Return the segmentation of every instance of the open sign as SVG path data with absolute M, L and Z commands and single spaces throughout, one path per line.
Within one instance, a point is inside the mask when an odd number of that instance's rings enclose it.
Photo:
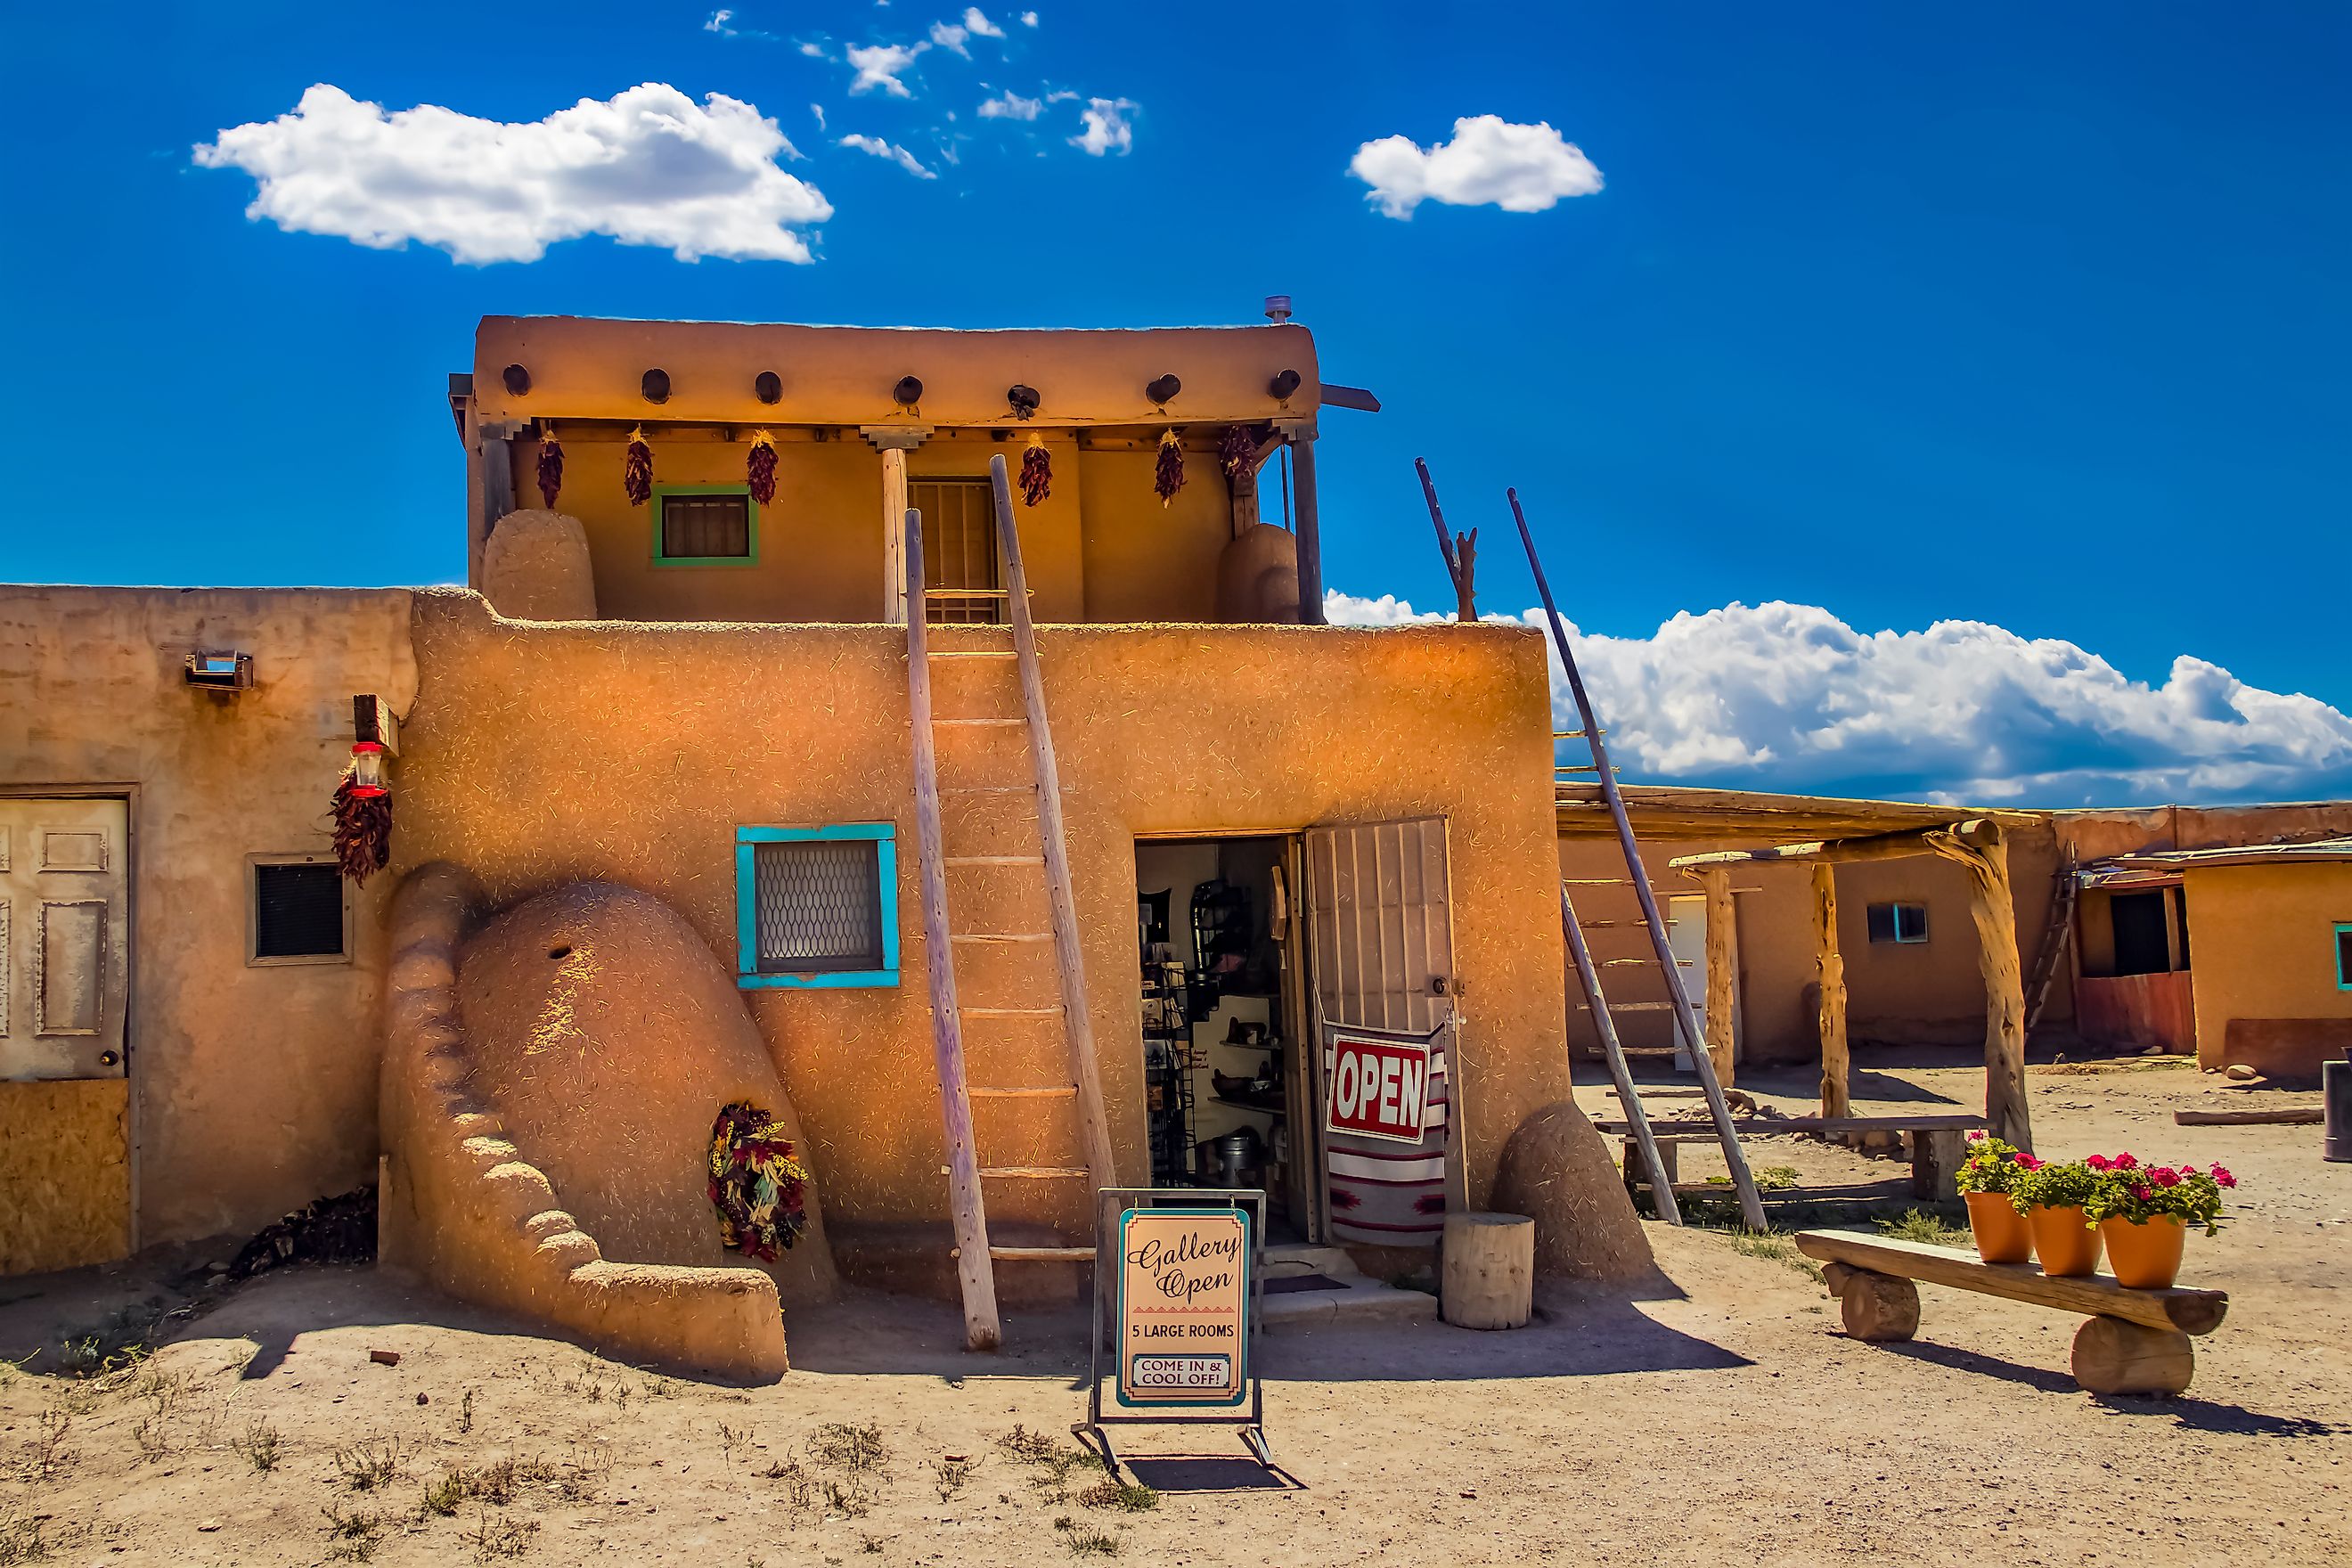
M 1405 1041 L 1335 1031 L 1330 1039 L 1329 1068 L 1326 1075 L 1325 1130 L 1410 1143 L 1422 1142 L 1427 1128 L 1431 1049 L 1429 1040 Z

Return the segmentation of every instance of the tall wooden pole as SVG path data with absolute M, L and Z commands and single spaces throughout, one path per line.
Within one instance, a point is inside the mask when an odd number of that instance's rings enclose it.
M 1603 799 L 1612 816 L 1628 872 L 1656 957 L 1664 975 L 1678 1030 L 1694 1062 L 1748 1230 L 1760 1232 L 1769 1228 L 1757 1190 L 1679 971 L 1666 925 L 1656 900 L 1607 754 L 1601 726 L 1582 680 L 1515 489 L 1506 491 L 1593 761 Z
M 935 1067 L 941 1097 L 951 1215 L 970 1350 L 995 1351 L 1002 1340 L 968 1090 L 947 902 L 936 751 L 927 649 L 927 616 L 917 613 L 908 618 L 909 702 L 921 901 L 925 933 L 925 959 L 933 1020 Z M 921 580 L 923 547 L 920 513 L 910 509 L 902 515 L 907 565 L 918 583 Z
M 887 624 L 907 624 L 925 618 L 920 615 L 909 616 L 908 606 L 910 590 L 919 602 L 923 589 L 921 562 L 910 553 L 911 542 L 902 521 L 909 516 L 906 449 L 893 446 L 881 450 L 884 529 L 884 618 Z
M 1012 503 L 1006 458 L 992 456 L 990 466 L 996 526 L 1003 554 L 1010 617 L 1034 767 L 1041 850 L 1048 888 L 1048 910 L 1065 1018 L 1065 1031 L 1083 1145 L 1094 1193 L 1118 1184 L 1093 1035 L 1055 751 L 1052 744 L 1016 521 Z M 1089 1205 L 1099 1215 L 1099 1200 Z
M 1850 1113 L 1850 1060 L 1846 1025 L 1846 991 L 1843 964 L 1839 947 L 1833 866 L 1824 860 L 1811 864 L 1811 906 L 1818 982 L 1817 1022 L 1821 1050 L 1820 1114 L 1824 1117 L 1843 1117 Z
M 1657 1214 L 1673 1226 L 1683 1224 L 1669 1176 L 1633 1083 L 1595 966 L 1575 914 L 1565 882 L 1561 885 L 1561 914 L 1564 937 L 1626 1120 L 1633 1130 Z
M 1475 602 L 1475 568 L 1476 529 L 1457 536 L 1448 530 L 1425 458 L 1415 458 L 1415 467 L 1437 536 L 1439 547 L 1457 597 L 1457 624 L 1475 625 L 1478 618 Z
M 1319 542 L 1319 521 L 1314 436 L 1310 433 L 1292 442 L 1296 471 L 1296 550 L 1300 598 L 1299 619 L 1301 625 L 1326 625 Z
M 1727 1088 L 1735 1082 L 1737 986 L 1738 965 L 1736 906 L 1727 868 L 1705 870 L 1699 878 L 1706 895 L 1706 1029 L 1708 1048 L 1717 1079 Z
M 1927 836 L 1933 851 L 1961 865 L 1970 875 L 1972 915 L 1979 937 L 1980 971 L 1987 994 L 1986 1057 L 1987 1083 L 1986 1113 L 1994 1134 L 2023 1149 L 2031 1149 L 2032 1138 L 2023 1077 L 2025 999 L 2007 848 L 1997 824 L 1985 820 Z

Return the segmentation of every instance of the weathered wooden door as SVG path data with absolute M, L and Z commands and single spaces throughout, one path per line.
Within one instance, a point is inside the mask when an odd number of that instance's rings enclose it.
M 1428 817 L 1311 828 L 1306 836 L 1306 907 L 1312 992 L 1320 1023 L 1420 1035 L 1435 1030 L 1456 1014 L 1445 819 Z M 1451 1033 L 1440 1039 L 1445 1066 L 1431 1074 L 1432 1133 L 1422 1151 L 1370 1148 L 1324 1131 L 1321 1038 L 1309 1056 L 1318 1068 L 1312 1110 L 1325 1201 L 1322 1233 L 1345 1240 L 1414 1245 L 1433 1242 L 1433 1237 L 1400 1233 L 1396 1215 L 1376 1230 L 1331 1208 L 1356 1191 L 1426 1187 L 1439 1175 L 1447 1206 L 1466 1206 L 1457 1156 L 1459 1055 Z
M 123 799 L 0 798 L 0 1274 L 35 1272 L 108 1260 L 126 1255 L 131 1245 L 126 1060 L 129 923 L 128 809 Z

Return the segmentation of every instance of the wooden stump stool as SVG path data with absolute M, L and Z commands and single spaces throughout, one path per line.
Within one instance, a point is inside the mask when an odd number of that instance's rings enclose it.
M 1441 1315 L 1450 1325 L 1486 1330 L 1524 1327 L 1530 1318 L 1535 1232 L 1531 1217 L 1492 1212 L 1447 1215 L 1442 1243 Z
M 2081 1389 L 2095 1394 L 2175 1395 L 2188 1389 L 2193 1374 L 2194 1354 L 2189 1337 L 2181 1331 L 2149 1328 L 2108 1316 L 2089 1317 L 2079 1328 L 2073 1343 L 2071 1368 Z
M 1911 1280 L 1832 1262 L 1822 1268 L 1825 1284 L 1840 1300 L 1843 1324 L 1850 1337 L 1871 1342 L 1892 1342 L 1910 1340 L 1916 1335 L 1920 1321 L 1920 1301 L 1916 1286 Z

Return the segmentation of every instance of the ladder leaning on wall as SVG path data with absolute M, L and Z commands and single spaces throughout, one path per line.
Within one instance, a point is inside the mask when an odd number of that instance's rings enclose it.
M 991 458 L 994 525 L 1003 557 L 1011 646 L 929 650 L 921 513 L 907 511 L 904 561 L 911 604 L 908 620 L 908 677 L 920 889 L 937 1070 L 940 1089 L 953 1234 L 969 1348 L 991 1351 L 1002 1342 L 994 1275 L 997 1264 L 1096 1262 L 1095 1238 L 1070 1246 L 994 1246 L 986 1217 L 987 1183 L 1083 1182 L 1090 1230 L 1097 1225 L 1095 1194 L 1117 1184 L 1087 1000 L 1060 793 L 1005 458 Z M 1069 1101 L 1085 1164 L 992 1165 L 981 1161 L 972 1115 L 972 1101 Z M 956 868 L 1034 868 L 1045 884 L 1048 931 L 960 930 L 949 901 L 947 872 Z M 1059 995 L 1053 1006 L 985 1006 L 959 1005 L 956 960 L 960 949 L 1051 945 Z M 1019 1019 L 1058 1017 L 1066 1055 L 1059 1081 L 974 1086 L 966 1079 L 965 1029 L 1019 1028 Z M 944 844 L 942 797 L 1034 796 L 1037 847 L 1034 854 L 950 854 Z M 1015 664 L 1024 710 L 1021 715 L 933 716 L 933 661 L 1007 659 Z M 1030 784 L 963 783 L 943 787 L 940 780 L 938 731 L 1026 734 L 1034 773 Z

